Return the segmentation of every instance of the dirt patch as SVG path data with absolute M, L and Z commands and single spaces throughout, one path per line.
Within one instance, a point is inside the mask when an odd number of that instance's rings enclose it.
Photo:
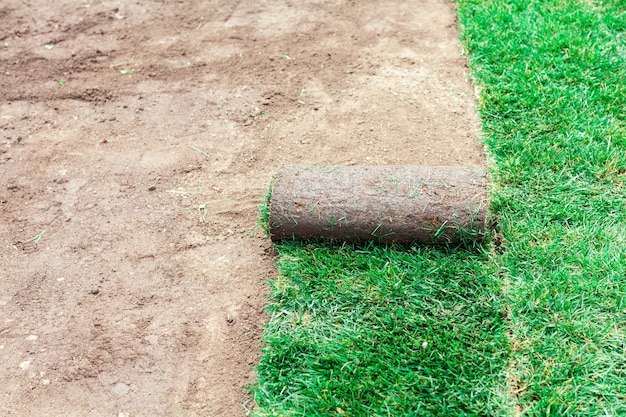
M 244 388 L 254 380 L 253 368 L 259 353 L 266 279 L 275 275 L 271 246 L 256 224 L 258 203 L 271 176 L 287 163 L 481 165 L 484 160 L 476 139 L 478 129 L 472 91 L 458 44 L 453 5 L 448 1 L 288 1 L 81 1 L 5 0 L 0 7 L 0 89 L 3 99 L 0 105 L 0 363 L 0 415 L 160 416 L 245 416 L 244 404 L 252 406 Z

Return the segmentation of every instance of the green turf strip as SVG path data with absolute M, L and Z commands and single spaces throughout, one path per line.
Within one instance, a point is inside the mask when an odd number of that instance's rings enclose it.
M 469 51 L 473 74 L 482 90 L 480 108 L 494 179 L 494 211 L 501 221 L 504 244 L 497 261 L 507 282 L 506 294 L 511 313 L 508 320 L 514 351 L 508 371 L 518 414 L 533 416 L 625 416 L 626 409 L 626 175 L 626 3 L 622 1 L 480 1 L 458 0 L 462 38 Z
M 256 390 L 257 416 L 315 416 L 338 415 L 363 416 L 431 416 L 498 415 L 506 395 L 503 372 L 509 352 L 507 339 L 503 329 L 504 309 L 497 295 L 501 293 L 495 273 L 486 255 L 475 252 L 418 248 L 392 248 L 373 245 L 359 248 L 349 245 L 338 247 L 291 243 L 278 245 L 280 278 L 273 282 L 263 357 L 258 370 L 259 385 Z

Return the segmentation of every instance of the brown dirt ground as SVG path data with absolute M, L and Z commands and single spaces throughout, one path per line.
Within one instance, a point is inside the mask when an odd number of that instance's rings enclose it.
M 0 398 L 0 416 L 242 416 L 252 404 L 244 388 L 254 380 L 253 368 L 259 355 L 267 279 L 276 276 L 271 245 L 256 224 L 258 205 L 271 176 L 287 163 L 482 165 L 472 90 L 457 38 L 453 4 L 448 0 L 307 0 L 190 0 L 82 1 L 4 0 L 0 4 Z

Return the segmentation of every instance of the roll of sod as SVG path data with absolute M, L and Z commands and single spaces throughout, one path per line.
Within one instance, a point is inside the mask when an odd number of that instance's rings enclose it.
M 285 239 L 349 241 L 377 241 L 383 243 L 418 243 L 425 244 L 458 243 L 470 241 L 482 241 L 488 231 L 487 220 L 488 203 L 487 198 L 487 181 L 485 169 L 470 167 L 388 166 L 331 167 L 311 166 L 287 166 L 275 179 L 270 200 L 269 230 L 272 241 Z

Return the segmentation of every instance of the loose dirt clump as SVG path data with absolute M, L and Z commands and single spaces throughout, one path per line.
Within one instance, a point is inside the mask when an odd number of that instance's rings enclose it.
M 0 172 L 0 363 L 0 414 L 20 416 L 239 416 L 253 404 L 246 393 L 259 352 L 267 279 L 276 275 L 270 243 L 256 224 L 258 205 L 272 174 L 288 163 L 481 165 L 472 92 L 457 41 L 453 5 L 447 1 L 288 1 L 81 1 L 5 0 L 0 6 Z

